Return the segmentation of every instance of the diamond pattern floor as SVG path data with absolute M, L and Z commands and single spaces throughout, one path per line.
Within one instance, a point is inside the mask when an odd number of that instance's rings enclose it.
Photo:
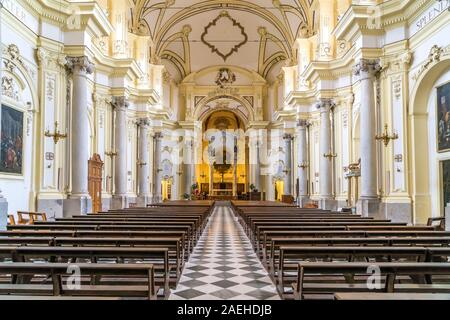
M 249 240 L 229 207 L 225 206 L 216 206 L 207 226 L 182 274 L 178 287 L 171 294 L 168 300 L 280 300 L 279 296 L 274 285 L 254 252 Z

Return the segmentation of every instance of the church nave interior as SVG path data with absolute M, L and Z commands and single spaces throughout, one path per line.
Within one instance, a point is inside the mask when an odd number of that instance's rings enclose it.
M 4 0 L 0 2 L 0 300 L 284 300 L 450 300 L 450 37 L 450 0 L 205 0 Z

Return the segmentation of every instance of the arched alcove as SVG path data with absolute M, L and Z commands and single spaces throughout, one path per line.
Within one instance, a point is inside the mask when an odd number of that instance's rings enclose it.
M 413 213 L 415 223 L 426 223 L 427 219 L 433 215 L 440 215 L 439 208 L 433 208 L 431 196 L 432 192 L 441 192 L 434 189 L 438 186 L 430 184 L 430 171 L 434 171 L 434 174 L 439 174 L 439 160 L 434 156 L 430 156 L 429 152 L 431 139 L 436 139 L 436 134 L 431 134 L 430 128 L 429 101 L 430 97 L 436 89 L 437 82 L 444 74 L 450 70 L 450 57 L 446 56 L 439 59 L 430 61 L 425 71 L 418 76 L 412 91 L 410 103 L 409 118 L 410 133 L 408 144 L 410 157 L 409 162 L 411 174 L 410 187 L 413 199 Z M 423 169 L 429 167 L 429 171 Z

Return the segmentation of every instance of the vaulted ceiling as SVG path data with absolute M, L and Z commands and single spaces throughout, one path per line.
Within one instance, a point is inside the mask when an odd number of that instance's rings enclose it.
M 191 73 L 212 66 L 235 65 L 257 72 L 270 81 L 276 77 L 285 61 L 293 57 L 292 48 L 296 38 L 307 36 L 314 30 L 314 21 L 313 0 L 269 0 L 247 1 L 234 0 L 222 1 L 213 0 L 205 1 L 177 0 L 134 0 L 135 6 L 132 10 L 131 28 L 134 33 L 149 35 L 153 41 L 152 58 L 163 63 L 174 78 L 181 80 Z

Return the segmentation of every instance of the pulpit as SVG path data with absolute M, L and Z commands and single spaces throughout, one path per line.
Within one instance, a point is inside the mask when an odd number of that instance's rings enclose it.
M 359 178 L 361 175 L 361 169 L 360 167 L 361 163 L 361 159 L 356 163 L 350 164 L 347 168 L 343 168 L 345 169 L 347 173 L 345 177 L 347 179 L 348 183 L 348 207 L 352 207 L 355 206 L 359 198 L 358 183 Z

